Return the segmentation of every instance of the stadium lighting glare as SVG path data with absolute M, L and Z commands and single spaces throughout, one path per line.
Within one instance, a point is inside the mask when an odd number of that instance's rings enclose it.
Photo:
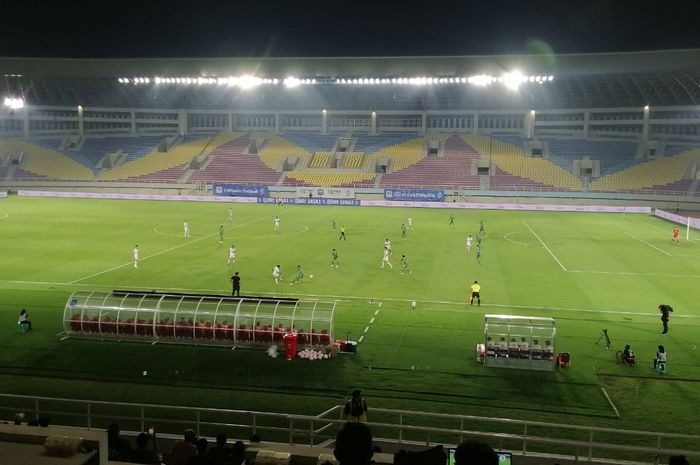
M 646 105 L 642 108 L 646 111 L 650 110 L 649 109 L 649 105 Z
M 24 99 L 20 98 L 16 98 L 6 97 L 4 100 L 4 105 L 12 110 L 15 110 L 20 109 L 24 107 Z
M 504 74 L 503 77 L 503 82 L 506 87 L 512 90 L 518 90 L 519 86 L 524 82 L 527 81 L 527 77 L 517 70 L 512 72 Z
M 470 84 L 478 86 L 487 86 L 491 84 L 494 80 L 494 76 L 485 75 L 477 75 L 471 76 L 465 80 Z
M 298 87 L 301 83 L 300 79 L 299 79 L 295 77 L 286 77 L 283 82 L 286 88 L 293 88 Z

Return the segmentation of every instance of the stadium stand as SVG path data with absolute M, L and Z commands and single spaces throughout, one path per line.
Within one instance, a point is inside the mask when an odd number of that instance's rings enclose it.
M 491 157 L 492 166 L 491 189 L 496 190 L 530 190 L 534 188 L 546 190 L 560 190 L 564 191 L 581 190 L 582 186 L 581 181 L 566 170 L 547 160 L 526 156 L 522 148 L 512 144 L 503 142 L 495 138 L 490 138 L 476 135 L 466 134 L 461 136 L 480 153 Z
M 355 169 L 360 169 L 364 167 L 366 160 L 365 153 L 349 152 L 344 155 L 343 164 L 344 168 Z
M 189 177 L 189 181 L 224 182 L 254 183 L 263 184 L 276 184 L 280 177 L 280 173 L 272 169 L 262 161 L 259 156 L 246 153 L 247 149 L 251 142 L 251 136 L 245 135 L 237 139 L 219 146 L 210 152 L 208 165 L 203 169 L 193 172 Z
M 94 176 L 93 172 L 89 168 L 57 151 L 49 149 L 21 139 L 2 139 L 2 150 L 4 154 L 12 152 L 23 153 L 23 165 L 14 169 L 14 180 L 34 180 L 43 179 L 66 180 L 92 180 Z
M 101 176 L 101 180 L 121 180 L 152 181 L 156 180 L 169 181 L 177 181 L 184 173 L 187 168 L 188 163 L 206 149 L 213 149 L 225 143 L 232 141 L 239 137 L 241 133 L 222 133 L 213 137 L 204 135 L 190 136 L 182 138 L 183 142 L 166 152 L 153 151 L 145 156 L 131 161 L 106 172 Z
M 309 167 L 314 168 L 324 168 L 328 167 L 329 163 L 332 153 L 328 152 L 315 152 L 309 166 Z
M 591 183 L 590 190 L 595 191 L 615 192 L 636 191 L 647 189 L 660 189 L 671 184 L 680 182 L 692 163 L 700 161 L 700 148 L 672 156 L 658 158 L 601 178 Z
M 360 152 L 365 152 L 369 153 L 378 151 L 392 145 L 395 145 L 415 139 L 415 135 L 411 134 L 381 134 L 377 135 L 357 134 L 355 137 L 355 143 L 353 147 L 353 151 Z
M 479 154 L 462 139 L 458 135 L 453 135 L 444 142 L 444 157 L 435 156 L 425 157 L 410 166 L 402 169 L 402 165 L 407 165 L 416 154 L 418 147 L 421 155 L 424 150 L 424 138 L 414 140 L 392 147 L 402 147 L 409 143 L 407 150 L 402 153 L 397 151 L 390 157 L 394 163 L 394 172 L 383 176 L 381 183 L 381 187 L 408 186 L 450 186 L 479 189 L 479 176 L 471 174 L 471 163 L 479 159 Z M 386 153 L 390 147 L 377 153 Z
M 134 160 L 152 151 L 162 140 L 162 136 L 142 136 L 138 137 L 120 137 L 86 138 L 79 150 L 74 151 L 70 150 L 64 151 L 66 155 L 71 156 L 78 155 L 86 160 L 90 163 L 89 167 L 94 168 L 106 154 L 121 151 L 127 154 L 126 161 Z
M 576 139 L 548 139 L 547 143 L 549 148 L 549 159 L 565 169 L 572 171 L 574 160 L 588 158 L 600 161 L 601 177 L 622 170 L 640 162 L 634 159 L 638 148 L 637 142 L 625 141 L 595 141 Z
M 372 187 L 374 182 L 375 175 L 371 173 L 364 173 L 340 172 L 334 173 L 302 172 L 288 173 L 283 182 L 283 185 L 294 186 L 310 186 L 333 187 Z
M 334 134 L 304 133 L 305 132 L 297 133 L 288 132 L 281 134 L 281 137 L 309 152 L 328 152 L 332 151 L 338 136 Z
M 300 166 L 305 166 L 312 155 L 304 148 L 284 138 L 272 134 L 260 133 L 253 133 L 250 138 L 264 138 L 265 142 L 263 146 L 260 150 L 260 158 L 265 165 L 274 170 L 281 170 L 282 163 L 289 158 L 297 157 L 300 161 Z

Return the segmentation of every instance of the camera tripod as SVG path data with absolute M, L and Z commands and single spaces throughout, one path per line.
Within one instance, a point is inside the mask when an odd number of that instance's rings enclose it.
M 603 329 L 601 334 L 597 340 L 596 343 L 597 346 L 604 338 L 606 347 L 607 350 L 611 350 L 611 343 L 610 339 L 608 335 L 607 329 Z

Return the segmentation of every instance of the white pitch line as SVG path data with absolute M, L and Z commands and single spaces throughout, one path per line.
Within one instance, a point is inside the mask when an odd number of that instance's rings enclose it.
M 621 275 L 631 276 L 654 277 L 661 277 L 684 278 L 690 278 L 695 279 L 700 278 L 700 275 L 676 274 L 647 273 L 629 272 L 603 271 L 572 270 L 569 270 L 570 273 L 579 273 L 598 274 Z
M 358 340 L 358 344 L 362 342 L 364 338 L 364 335 L 362 335 Z
M 201 241 L 216 236 L 218 232 L 184 243 L 164 250 L 144 257 L 138 260 L 140 262 L 160 255 Z M 96 273 L 72 281 L 67 284 L 75 284 L 81 281 L 104 274 L 108 273 L 127 266 L 133 265 L 133 261 Z M 270 218 L 273 215 L 269 215 L 244 223 L 238 224 L 229 230 L 235 229 Z
M 379 312 L 379 310 L 377 309 L 374 314 L 375 315 L 377 315 Z
M 562 270 L 566 272 L 567 270 L 561 262 L 553 253 L 540 237 L 535 232 L 524 220 L 523 223 L 538 240 L 542 245 L 549 253 L 552 256 L 562 269 Z
M 369 329 L 369 326 L 368 326 L 363 330 L 363 332 L 367 333 Z
M 659 248 L 652 244 L 642 239 L 637 237 L 629 232 L 625 232 L 627 235 L 639 241 L 668 256 L 672 256 L 670 253 L 664 250 Z
M 369 324 L 373 324 L 375 320 L 374 316 L 369 322 Z

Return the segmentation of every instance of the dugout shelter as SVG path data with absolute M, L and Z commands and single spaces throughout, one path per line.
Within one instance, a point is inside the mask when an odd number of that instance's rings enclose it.
M 484 322 L 484 336 L 485 356 L 483 360 L 485 366 L 537 370 L 555 371 L 556 366 L 555 358 L 556 338 L 556 327 L 554 318 L 522 316 L 486 314 Z

